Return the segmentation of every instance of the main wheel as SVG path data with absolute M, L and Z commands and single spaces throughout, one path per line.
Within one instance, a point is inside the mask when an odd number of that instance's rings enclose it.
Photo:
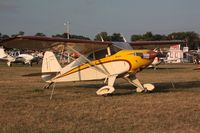
M 109 86 L 105 86 L 96 91 L 96 94 L 102 96 L 103 95 L 107 95 L 113 93 L 115 89 L 114 88 L 114 87 Z
M 143 84 L 144 88 L 149 91 L 153 91 L 155 88 L 156 87 L 152 84 Z

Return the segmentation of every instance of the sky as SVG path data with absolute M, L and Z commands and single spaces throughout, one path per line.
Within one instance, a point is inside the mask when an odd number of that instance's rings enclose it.
M 0 33 L 5 34 L 11 35 L 19 32 L 20 31 L 24 31 L 26 35 L 35 35 L 35 33 L 40 32 L 45 34 L 49 36 L 66 32 L 66 26 L 63 25 L 65 21 L 70 21 L 70 33 L 72 34 L 81 35 L 89 37 L 93 39 L 96 34 L 100 32 L 108 32 L 109 34 L 116 33 L 121 33 L 127 38 L 134 34 L 143 34 L 146 32 L 150 31 L 154 34 L 168 34 L 173 32 L 188 31 L 194 31 L 200 34 L 200 0 L 0 0 Z

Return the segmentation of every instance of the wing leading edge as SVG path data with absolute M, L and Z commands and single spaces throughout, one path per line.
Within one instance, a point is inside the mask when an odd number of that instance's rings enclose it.
M 64 47 L 66 51 L 68 46 L 69 46 L 74 49 L 75 49 L 80 52 L 80 53 L 85 54 L 94 50 L 95 51 L 99 49 L 103 49 L 107 47 L 113 43 L 109 42 L 105 42 L 97 41 L 85 40 L 73 39 L 55 38 L 46 37 L 28 36 L 21 36 L 23 37 L 18 37 L 7 39 L 1 42 L 1 45 L 8 48 L 17 48 L 21 49 L 38 50 L 47 50 L 49 49 L 58 50 L 64 46 Z

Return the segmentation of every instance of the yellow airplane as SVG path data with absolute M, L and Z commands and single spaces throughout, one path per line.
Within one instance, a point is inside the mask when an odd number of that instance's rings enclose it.
M 84 40 L 70 39 L 56 38 L 42 37 L 25 36 L 21 37 L 17 37 L 5 40 L 0 44 L 9 48 L 18 48 L 38 50 L 47 50 L 44 55 L 42 66 L 42 79 L 49 84 L 45 87 L 47 88 L 51 85 L 55 83 L 62 82 L 83 81 L 96 80 L 103 80 L 107 85 L 97 90 L 96 93 L 98 95 L 106 95 L 110 94 L 114 92 L 114 85 L 116 78 L 123 78 L 136 87 L 136 92 L 140 92 L 153 91 L 155 88 L 153 84 L 141 84 L 139 80 L 136 77 L 136 73 L 147 67 L 151 64 L 158 53 L 152 50 L 142 49 L 144 50 L 137 50 L 133 49 L 134 46 L 155 45 L 155 46 L 160 45 L 171 44 L 184 43 L 184 41 L 153 41 L 131 42 L 121 42 L 99 41 Z M 67 51 L 75 53 L 79 55 L 79 58 L 75 59 L 69 64 L 62 68 L 55 56 L 53 52 L 48 49 Z

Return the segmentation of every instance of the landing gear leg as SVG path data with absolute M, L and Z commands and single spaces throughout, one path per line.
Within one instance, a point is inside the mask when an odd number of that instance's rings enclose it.
M 127 81 L 137 87 L 136 90 L 136 92 L 140 92 L 138 93 L 143 92 L 153 91 L 155 88 L 156 87 L 152 84 L 144 84 L 142 85 L 140 81 L 134 76 L 136 75 L 131 75 L 127 77 L 124 78 L 127 80 Z

